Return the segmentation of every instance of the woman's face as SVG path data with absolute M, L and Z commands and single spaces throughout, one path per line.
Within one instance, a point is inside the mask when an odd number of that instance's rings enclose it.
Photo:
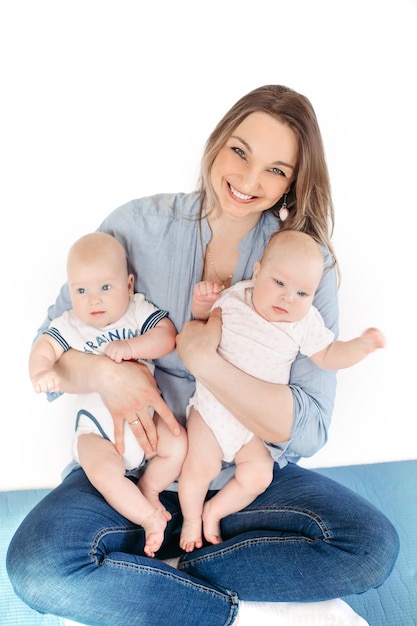
M 268 114 L 261 112 L 256 112 L 249 115 L 234 131 L 215 159 L 211 171 L 211 181 L 220 205 L 219 211 L 237 217 L 246 217 L 250 215 L 260 214 L 273 206 L 289 189 L 294 176 L 298 153 L 298 141 L 293 130 Z

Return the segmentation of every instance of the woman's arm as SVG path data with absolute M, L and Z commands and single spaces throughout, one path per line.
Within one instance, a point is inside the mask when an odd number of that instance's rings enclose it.
M 221 309 L 216 307 L 211 314 L 206 324 L 196 321 L 186 323 L 177 338 L 177 350 L 185 365 L 191 372 L 237 419 L 258 436 L 267 441 L 280 442 L 288 440 L 291 434 L 293 419 L 293 403 L 292 394 L 288 386 L 264 382 L 247 374 L 222 358 L 217 351 L 221 334 Z
M 60 378 L 60 387 L 62 391 L 69 393 L 82 393 L 97 392 L 112 415 L 115 427 L 115 439 L 117 450 L 122 454 L 124 450 L 124 440 L 123 433 L 125 420 L 131 422 L 135 420 L 139 421 L 132 430 L 145 452 L 150 453 L 156 449 L 157 437 L 154 423 L 149 415 L 148 407 L 152 407 L 163 419 L 172 433 L 176 435 L 180 433 L 179 425 L 172 412 L 163 400 L 154 378 L 145 364 L 126 361 L 119 364 L 104 356 L 99 356 L 85 353 L 72 349 L 65 353 L 57 363 L 55 368 Z

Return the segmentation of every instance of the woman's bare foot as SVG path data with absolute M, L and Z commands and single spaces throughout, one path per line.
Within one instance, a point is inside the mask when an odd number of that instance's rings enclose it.
M 204 537 L 210 543 L 216 545 L 222 542 L 220 523 L 220 520 L 217 515 L 214 515 L 213 508 L 211 505 L 211 501 L 210 500 L 205 503 L 202 516 Z
M 164 536 L 164 533 L 167 523 L 166 515 L 167 511 L 159 509 L 154 509 L 154 512 L 143 521 L 142 525 L 145 531 L 146 540 L 144 548 L 145 554 L 149 557 L 154 557 L 156 552 L 158 551 L 162 544 Z
M 184 519 L 181 532 L 180 541 L 180 546 L 183 550 L 187 552 L 191 552 L 195 549 L 201 548 L 203 544 L 202 537 L 202 526 L 201 517 L 196 520 L 186 520 Z

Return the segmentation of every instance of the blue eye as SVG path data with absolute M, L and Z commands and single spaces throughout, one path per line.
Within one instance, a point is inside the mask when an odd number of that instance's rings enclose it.
M 298 291 L 297 294 L 301 297 L 306 297 L 308 294 L 307 293 L 302 291 Z
M 280 169 L 278 168 L 271 168 L 270 172 L 271 171 L 274 174 L 286 177 L 285 173 Z
M 83 288 L 78 288 L 78 290 L 77 290 L 79 294 L 84 294 L 86 290 Z
M 109 286 L 111 285 L 106 284 L 102 286 L 101 290 L 104 291 L 109 291 L 111 287 Z
M 232 150 L 242 158 L 246 158 L 245 152 L 242 149 L 238 147 L 232 147 Z
M 281 287 L 285 286 L 284 285 L 283 281 L 279 280 L 280 279 L 275 279 L 276 284 Z

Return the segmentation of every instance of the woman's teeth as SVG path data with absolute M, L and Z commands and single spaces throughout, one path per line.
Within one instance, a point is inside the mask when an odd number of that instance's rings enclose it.
M 233 195 L 242 200 L 248 200 L 252 198 L 254 196 L 247 195 L 240 192 L 236 190 L 233 186 L 229 184 L 229 187 Z

